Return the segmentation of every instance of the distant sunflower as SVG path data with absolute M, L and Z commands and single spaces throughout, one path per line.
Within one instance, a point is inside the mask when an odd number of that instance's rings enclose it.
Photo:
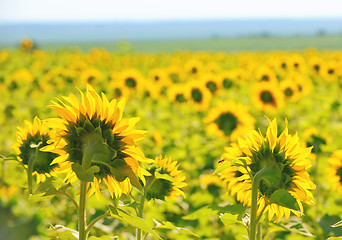
M 235 76 L 233 72 L 231 71 L 224 71 L 220 73 L 218 77 L 220 82 L 220 85 L 225 89 L 229 89 L 231 88 L 237 84 L 235 81 Z
M 309 59 L 309 65 L 312 73 L 314 73 L 314 75 L 319 75 L 324 67 L 325 67 L 325 62 L 320 58 L 316 56 Z
M 274 71 L 268 67 L 264 66 L 260 66 L 262 67 L 257 68 L 255 75 L 257 81 L 260 82 L 277 83 L 278 80 L 276 75 Z
M 294 81 L 285 79 L 287 80 L 280 81 L 280 88 L 283 93 L 285 100 L 292 102 L 295 102 L 299 100 L 301 96 L 301 94 L 299 91 L 298 86 Z
M 277 110 L 281 109 L 284 105 L 284 95 L 279 89 L 278 85 L 274 84 L 266 83 L 257 83 L 252 89 L 252 102 L 257 109 L 263 111 L 273 113 L 277 112 Z
M 271 195 L 277 190 L 285 190 L 295 198 L 302 213 L 303 213 L 303 207 L 302 202 L 309 204 L 313 204 L 314 199 L 310 190 L 315 188 L 315 184 L 311 181 L 306 169 L 311 166 L 311 162 L 307 158 L 311 151 L 312 147 L 308 148 L 301 147 L 297 134 L 293 136 L 288 133 L 287 125 L 278 138 L 277 123 L 275 118 L 270 124 L 264 137 L 258 132 L 253 130 L 248 134 L 248 138 L 239 139 L 237 143 L 233 143 L 230 147 L 225 148 L 225 152 L 221 157 L 229 162 L 239 158 L 245 160 L 247 166 L 233 166 L 226 169 L 221 173 L 221 177 L 231 194 L 237 196 L 237 200 L 248 206 L 251 206 L 251 189 L 252 185 L 250 176 L 254 176 L 266 166 L 275 166 L 274 175 L 276 178 L 276 183 L 270 184 L 263 180 L 259 183 L 258 200 L 258 215 L 268 212 L 268 220 L 278 222 L 284 217 L 285 219 L 289 218 L 291 212 L 300 217 L 301 213 L 283 206 L 270 202 Z
M 204 74 L 201 78 L 201 80 L 206 87 L 213 95 L 216 94 L 221 87 L 219 79 L 216 75 L 212 74 Z
M 321 153 L 322 151 L 322 146 L 324 149 L 324 146 L 328 145 L 331 141 L 331 137 L 326 133 L 325 132 L 314 127 L 310 127 L 303 132 L 303 136 L 307 147 L 313 147 L 312 153 L 315 154 Z
M 120 81 L 130 90 L 137 90 L 141 88 L 142 87 L 141 83 L 143 82 L 143 77 L 139 71 L 135 69 L 126 69 L 120 74 L 119 81 Z
M 321 71 L 321 75 L 325 81 L 332 82 L 336 82 L 340 76 L 341 70 L 340 64 L 336 61 L 329 61 L 323 66 Z
M 32 50 L 34 46 L 34 42 L 30 39 L 29 38 L 25 38 L 20 42 L 20 46 L 23 50 L 28 51 Z
M 186 92 L 182 86 L 177 85 L 173 85 L 168 91 L 167 94 L 169 101 L 175 103 L 184 103 L 188 101 Z
M 58 155 L 54 153 L 45 152 L 39 151 L 44 147 L 49 145 L 49 141 L 53 138 L 54 133 L 48 127 L 46 123 L 42 121 L 37 117 L 35 117 L 32 123 L 28 121 L 24 121 L 24 128 L 20 127 L 17 127 L 17 142 L 13 145 L 13 149 L 14 149 L 17 155 L 17 159 L 24 164 L 25 168 L 28 168 L 29 161 L 33 161 L 32 173 L 36 176 L 36 180 L 37 184 L 46 180 L 46 177 L 56 176 L 56 170 L 59 165 L 55 163 L 51 164 L 52 162 Z
M 138 184 L 137 176 L 145 184 L 144 175 L 149 175 L 148 172 L 139 166 L 139 162 L 154 162 L 145 158 L 143 153 L 137 146 L 136 142 L 144 137 L 144 131 L 134 129 L 134 125 L 139 121 L 139 118 L 132 118 L 128 119 L 122 118 L 124 107 L 124 99 L 117 103 L 115 99 L 109 102 L 103 93 L 99 96 L 90 85 L 87 85 L 87 89 L 85 94 L 81 92 L 81 102 L 71 93 L 68 97 L 64 97 L 64 102 L 58 99 L 58 102 L 54 102 L 50 107 L 55 110 L 61 119 L 51 119 L 50 124 L 58 129 L 59 133 L 55 140 L 55 144 L 43 150 L 50 151 L 61 155 L 52 162 L 63 165 L 72 164 L 66 179 L 73 180 L 76 176 L 75 171 L 78 166 L 83 166 L 87 164 L 91 167 L 95 166 L 100 170 L 94 173 L 94 177 L 92 181 L 87 181 L 91 184 L 88 190 L 88 196 L 95 192 L 98 199 L 100 196 L 99 184 L 104 180 L 112 196 L 118 197 L 123 193 L 128 193 L 132 185 L 137 186 Z
M 332 155 L 330 157 L 328 161 L 329 161 L 329 166 L 327 169 L 328 180 L 332 185 L 332 190 L 338 192 L 338 194 L 342 194 L 342 150 L 339 149 L 339 150 L 334 151 Z
M 161 155 L 155 158 L 155 163 L 150 170 L 151 174 L 155 176 L 154 180 L 152 180 L 151 184 L 147 188 L 146 197 L 148 200 L 153 199 L 159 199 L 163 200 L 166 198 L 173 199 L 177 199 L 178 196 L 183 196 L 185 199 L 185 194 L 181 189 L 188 185 L 185 182 L 185 177 L 182 171 L 178 169 L 179 165 L 176 161 L 172 161 L 170 157 L 162 157 Z
M 224 137 L 230 140 L 234 140 L 243 135 L 247 133 L 254 128 L 254 120 L 253 116 L 248 113 L 248 107 L 242 104 L 238 104 L 232 101 L 227 101 L 219 103 L 216 107 L 210 109 L 208 115 L 204 120 L 207 124 L 207 131 L 219 137 Z
M 101 82 L 103 79 L 103 74 L 98 70 L 93 68 L 89 68 L 81 72 L 80 77 L 80 81 L 82 85 L 91 84 L 98 84 L 100 80 Z
M 196 77 L 200 76 L 203 70 L 203 63 L 199 60 L 195 59 L 191 59 L 186 62 L 185 63 L 185 70 L 186 74 L 192 77 Z
M 207 109 L 209 107 L 210 101 L 212 97 L 211 92 L 202 84 L 195 81 L 193 82 L 189 82 L 187 86 L 186 98 L 190 100 L 199 111 L 203 111 Z

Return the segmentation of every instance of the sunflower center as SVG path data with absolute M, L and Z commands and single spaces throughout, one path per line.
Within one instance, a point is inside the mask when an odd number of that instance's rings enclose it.
M 219 128 L 219 129 L 223 131 L 226 136 L 230 136 L 235 129 L 236 129 L 238 125 L 238 121 L 235 115 L 234 115 L 230 113 L 222 113 L 215 121 L 215 122 Z
M 50 173 L 52 169 L 54 169 L 58 164 L 49 165 L 51 164 L 51 163 L 58 155 L 54 153 L 48 152 L 44 152 L 38 151 L 36 156 L 36 149 L 31 147 L 31 144 L 37 144 L 41 142 L 39 149 L 48 145 L 47 142 L 49 140 L 49 136 L 47 135 L 42 135 L 37 134 L 33 136 L 29 134 L 27 137 L 27 140 L 23 141 L 23 143 L 19 148 L 21 152 L 19 155 L 25 165 L 28 165 L 29 161 L 33 161 L 34 159 L 33 166 L 33 172 L 36 171 L 42 174 L 46 173 Z
M 176 101 L 179 102 L 186 102 L 186 100 L 183 94 L 177 94 L 175 98 Z
M 202 92 L 198 89 L 196 88 L 192 90 L 191 93 L 192 99 L 196 102 L 202 102 Z
M 328 72 L 328 74 L 333 75 L 334 73 L 334 69 L 329 69 Z
M 121 89 L 117 88 L 115 88 L 114 91 L 114 93 L 116 97 L 120 97 L 122 94 Z
M 135 88 L 136 86 L 136 80 L 134 78 L 130 77 L 126 79 L 125 82 L 127 87 L 131 88 Z
M 261 98 L 262 102 L 269 104 L 275 105 L 275 100 L 271 92 L 267 91 L 263 91 L 261 94 Z
M 315 66 L 314 64 L 314 69 L 317 73 L 320 69 L 320 66 L 316 64 Z
M 268 81 L 269 80 L 269 76 L 267 75 L 263 75 L 261 79 L 263 81 Z
M 285 89 L 284 93 L 286 97 L 291 97 L 293 94 L 293 90 L 292 89 L 288 87 L 288 88 Z
M 231 86 L 232 88 L 233 83 L 232 80 L 231 80 L 227 78 L 226 77 L 223 81 L 223 84 L 224 88 L 229 89 Z
M 336 175 L 340 177 L 340 180 L 339 180 L 342 185 L 342 168 L 339 168 L 336 173 Z
M 95 77 L 93 76 L 89 76 L 88 79 L 88 83 L 92 83 L 93 81 L 94 79 L 95 81 Z
M 212 81 L 209 81 L 206 85 L 207 88 L 213 93 L 218 89 L 216 83 Z
M 193 67 L 191 70 L 192 73 L 195 74 L 196 74 L 198 70 L 197 69 L 196 67 Z
M 281 66 L 283 69 L 286 69 L 287 67 L 286 63 L 282 63 Z
M 159 79 L 160 79 L 158 75 L 155 75 L 154 78 L 155 81 L 159 81 Z

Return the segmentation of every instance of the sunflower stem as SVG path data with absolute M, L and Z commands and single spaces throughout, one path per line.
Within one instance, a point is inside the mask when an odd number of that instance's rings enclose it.
M 38 147 L 36 147 L 35 152 L 35 154 L 30 157 L 28 163 L 27 173 L 28 187 L 28 191 L 29 195 L 32 195 L 33 191 L 33 175 L 32 177 L 33 171 L 34 161 L 35 161 L 38 155 L 38 151 L 39 151 Z
M 145 191 L 141 194 L 141 196 L 140 203 L 138 211 L 138 217 L 142 218 L 143 216 L 144 204 L 146 196 Z M 139 228 L 137 228 L 136 233 L 136 239 L 138 240 L 142 240 L 142 230 Z
M 256 234 L 257 230 L 258 220 L 260 220 L 257 215 L 257 199 L 259 187 L 259 184 L 262 178 L 263 173 L 266 171 L 267 171 L 267 167 L 266 167 L 255 174 L 254 178 L 252 180 L 252 194 L 251 213 L 250 225 L 249 234 L 249 239 L 252 240 L 256 240 Z
M 87 182 L 83 181 L 81 181 L 80 192 L 80 197 L 78 214 L 79 220 L 79 240 L 85 240 L 87 239 L 86 224 L 86 202 L 87 186 Z
M 109 212 L 106 213 L 96 218 L 87 226 L 86 231 L 85 229 L 86 234 L 88 234 L 94 225 L 100 220 L 106 218 L 104 217 L 108 217 L 111 216 Z

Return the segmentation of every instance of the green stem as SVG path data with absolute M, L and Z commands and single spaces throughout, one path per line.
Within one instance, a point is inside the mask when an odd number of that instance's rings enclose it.
M 265 170 L 266 169 L 263 169 L 258 172 L 257 172 L 252 180 L 252 194 L 251 213 L 250 225 L 249 234 L 249 239 L 251 240 L 255 240 L 256 238 L 256 231 L 258 222 L 257 209 L 257 200 L 259 184 L 262 177 L 262 175 Z
M 142 218 L 143 216 L 143 212 L 145 199 L 146 195 L 145 197 L 145 192 L 143 192 L 141 196 L 139 209 L 138 210 L 138 217 Z M 139 228 L 137 228 L 136 235 L 136 239 L 138 240 L 142 240 L 142 230 Z
M 94 225 L 100 220 L 106 217 L 108 217 L 112 215 L 108 212 L 94 219 L 88 226 L 85 231 L 86 233 L 87 234 L 88 234 Z
M 31 196 L 33 192 L 33 175 L 32 177 L 34 163 L 38 155 L 38 151 L 39 151 L 38 147 L 36 147 L 35 154 L 30 157 L 28 163 L 27 173 L 28 185 L 28 192 Z
M 83 181 L 81 181 L 80 192 L 80 197 L 78 214 L 79 220 L 79 240 L 86 240 L 87 238 L 87 234 L 85 230 L 86 228 L 86 202 L 87 186 L 87 182 Z
M 66 192 L 64 192 L 64 195 L 68 197 L 74 204 L 75 207 L 78 212 L 79 208 L 79 207 L 77 203 L 73 197 L 69 194 Z

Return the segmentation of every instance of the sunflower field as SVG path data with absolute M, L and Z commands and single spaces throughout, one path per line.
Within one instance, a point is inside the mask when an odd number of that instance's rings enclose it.
M 87 53 L 77 50 L 42 51 L 34 48 L 33 41 L 25 40 L 18 49 L 0 50 L 1 129 L 0 134 L 0 239 L 78 239 L 82 240 L 137 239 L 206 239 L 210 240 L 237 239 L 342 239 L 342 58 L 342 51 L 324 51 L 311 48 L 304 51 L 236 52 L 197 52 L 183 51 L 168 53 L 109 52 L 103 49 L 93 49 Z

